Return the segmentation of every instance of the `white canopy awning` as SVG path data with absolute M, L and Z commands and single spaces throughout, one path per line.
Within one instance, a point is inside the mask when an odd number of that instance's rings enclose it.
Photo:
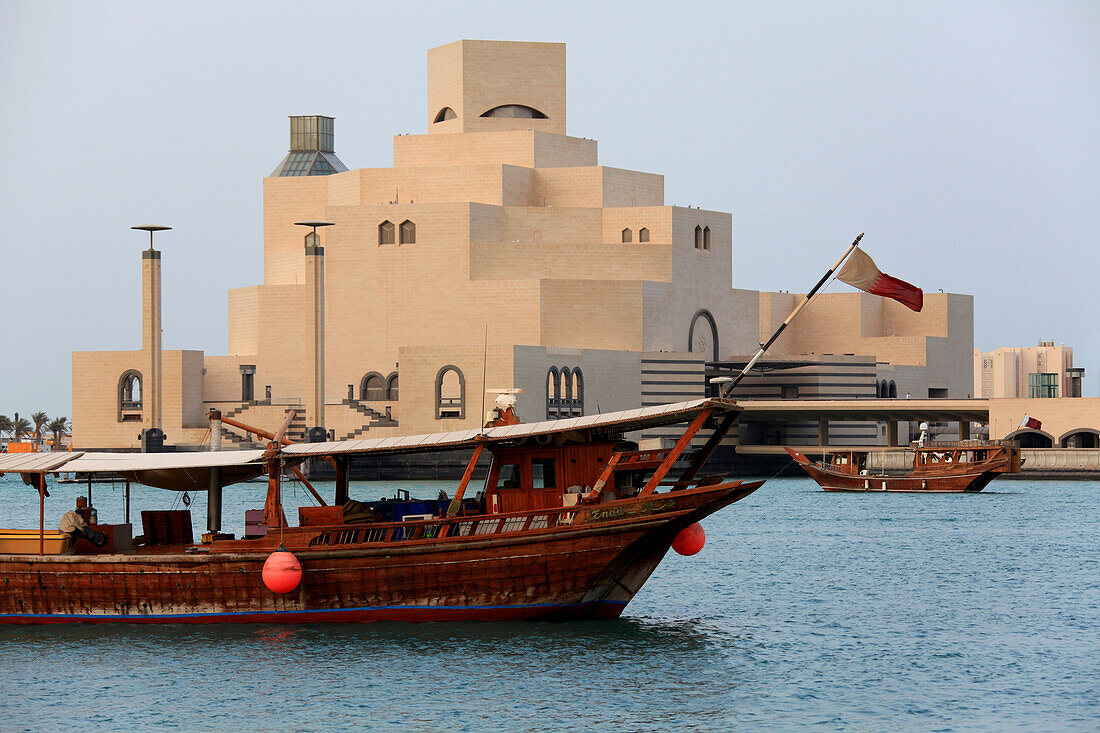
M 0 473 L 9 472 L 27 473 L 52 472 L 57 470 L 64 465 L 83 455 L 83 452 L 56 451 L 41 453 L 22 453 L 0 454 Z
M 534 436 L 603 430 L 620 433 L 688 421 L 704 409 L 711 408 L 719 413 L 739 412 L 741 408 L 729 400 L 698 399 L 689 401 L 579 417 L 422 435 L 357 440 L 291 444 L 282 449 L 283 454 L 297 456 L 382 453 L 403 453 L 457 449 L 481 443 L 501 443 Z
M 206 490 L 209 485 L 210 469 L 217 467 L 222 468 L 222 484 L 227 485 L 259 476 L 265 471 L 264 449 L 235 451 L 166 453 L 131 453 L 55 452 L 0 455 L 0 472 L 27 473 L 54 473 L 109 474 L 150 486 L 181 491 Z
M 292 444 L 282 447 L 282 455 L 293 464 L 315 455 L 406 453 L 462 449 L 481 444 L 500 444 L 543 435 L 606 433 L 610 437 L 637 430 L 688 421 L 706 409 L 722 414 L 735 414 L 742 409 L 730 400 L 699 399 L 689 401 L 579 417 L 430 434 L 358 440 Z M 61 452 L 0 455 L 0 472 L 38 473 L 55 472 L 114 475 L 149 486 L 182 491 L 204 490 L 208 488 L 211 468 L 222 468 L 222 484 L 226 485 L 256 477 L 265 472 L 264 449 L 235 451 L 164 453 L 123 453 Z

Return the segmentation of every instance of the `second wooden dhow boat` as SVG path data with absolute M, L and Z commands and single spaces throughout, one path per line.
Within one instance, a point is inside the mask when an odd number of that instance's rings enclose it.
M 997 476 L 1004 473 L 1018 473 L 1023 463 L 1018 444 L 1007 441 L 990 442 L 965 441 L 957 443 L 933 443 L 913 448 L 913 463 L 907 471 L 888 472 L 870 467 L 869 462 L 870 451 L 838 450 L 829 452 L 820 464 L 796 450 L 786 447 L 787 453 L 826 491 L 945 493 L 980 492 Z

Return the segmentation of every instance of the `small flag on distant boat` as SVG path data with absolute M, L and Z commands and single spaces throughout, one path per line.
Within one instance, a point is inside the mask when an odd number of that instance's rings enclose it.
M 1019 427 L 1021 429 L 1028 428 L 1037 430 L 1041 429 L 1041 421 L 1025 414 Z
M 894 299 L 914 311 L 919 312 L 923 306 L 923 292 L 920 288 L 881 272 L 877 267 L 871 257 L 857 247 L 838 273 L 837 278 L 852 286 L 869 293 Z

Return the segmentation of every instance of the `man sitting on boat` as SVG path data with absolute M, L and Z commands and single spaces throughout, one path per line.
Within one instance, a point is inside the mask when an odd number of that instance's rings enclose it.
M 78 538 L 83 537 L 97 547 L 103 547 L 107 541 L 106 535 L 91 529 L 88 525 L 84 515 L 88 510 L 86 497 L 77 497 L 76 509 L 68 511 L 62 517 L 57 530 L 70 536 L 66 546 L 66 552 L 74 548 Z

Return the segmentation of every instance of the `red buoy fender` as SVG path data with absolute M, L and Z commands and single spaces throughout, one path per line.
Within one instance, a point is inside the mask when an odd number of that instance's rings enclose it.
M 301 581 L 302 575 L 302 569 L 300 563 L 294 554 L 281 547 L 271 554 L 265 562 L 262 572 L 262 578 L 266 587 L 274 593 L 287 593 L 297 588 Z
M 679 532 L 672 544 L 672 548 L 679 554 L 685 556 L 691 556 L 696 554 L 702 550 L 705 543 L 705 531 L 699 523 L 693 523 Z

